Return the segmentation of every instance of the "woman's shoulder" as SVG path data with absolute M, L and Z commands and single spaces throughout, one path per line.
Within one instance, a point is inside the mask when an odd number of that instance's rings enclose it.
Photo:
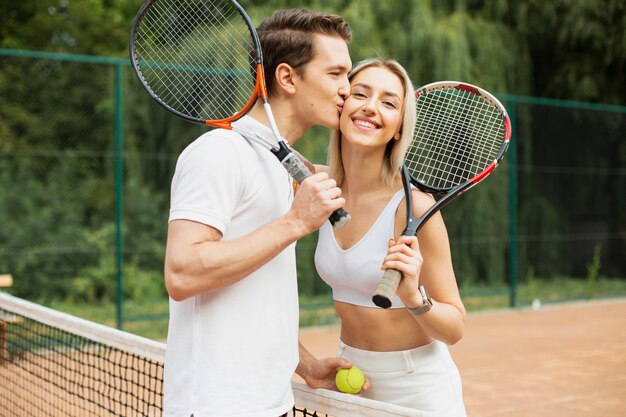
M 433 195 L 415 188 L 412 189 L 413 209 L 414 217 L 416 218 L 422 215 L 436 203 L 436 201 Z
M 432 194 L 423 191 L 417 188 L 412 188 L 413 207 L 415 211 L 415 209 L 421 207 L 426 206 L 427 208 L 431 206 L 436 202 Z

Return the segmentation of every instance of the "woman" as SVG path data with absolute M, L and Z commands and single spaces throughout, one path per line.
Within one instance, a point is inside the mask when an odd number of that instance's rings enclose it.
M 336 311 L 341 320 L 341 337 L 338 354 L 363 370 L 371 386 L 362 396 L 417 409 L 434 416 L 465 416 L 459 373 L 450 356 L 447 346 L 455 343 L 462 337 L 466 313 L 456 283 L 445 225 L 440 214 L 435 214 L 422 228 L 416 237 L 401 236 L 406 220 L 400 168 L 414 131 L 415 105 L 413 88 L 407 73 L 396 61 L 374 59 L 359 63 L 350 73 L 351 94 L 344 104 L 340 120 L 340 130 L 332 135 L 329 150 L 329 168 L 331 177 L 336 180 L 346 201 L 345 210 L 352 214 L 352 221 L 335 231 L 327 221 L 321 229 L 314 260 L 320 276 L 332 287 Z M 404 275 L 390 309 L 376 308 L 371 298 L 385 269 L 395 268 Z M 432 196 L 413 188 L 413 211 L 419 216 L 434 203 Z M 428 292 L 426 298 L 420 291 L 420 285 Z

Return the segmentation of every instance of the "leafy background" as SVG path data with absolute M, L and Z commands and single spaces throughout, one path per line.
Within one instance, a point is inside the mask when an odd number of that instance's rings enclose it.
M 537 283 L 562 277 L 589 280 L 590 275 L 624 280 L 626 244 L 625 194 L 626 126 L 624 106 L 626 102 L 626 3 L 620 0 L 530 0 L 456 1 L 402 0 L 374 1 L 340 0 L 254 0 L 242 2 L 256 24 L 277 8 L 302 7 L 339 13 L 351 24 L 354 36 L 350 51 L 354 62 L 373 56 L 395 57 L 406 66 L 416 86 L 437 80 L 456 79 L 479 85 L 501 97 L 515 116 L 516 163 L 511 173 L 508 160 L 488 182 L 444 210 L 461 289 L 508 287 L 513 262 L 520 281 L 536 289 Z M 128 66 L 128 39 L 132 21 L 142 2 L 135 0 L 4 1 L 0 6 L 0 48 L 6 51 L 22 50 L 104 57 L 109 61 L 0 56 L 0 271 L 15 277 L 14 294 L 49 303 L 56 301 L 102 304 L 116 301 L 115 157 L 115 112 L 121 104 L 123 119 L 123 246 L 124 300 L 129 305 L 165 299 L 162 274 L 170 182 L 177 154 L 205 129 L 179 121 L 154 104 L 143 91 Z M 313 234 L 297 244 L 300 293 L 311 300 L 328 301 L 328 289 L 315 273 L 312 261 L 315 238 Z M 314 162 L 325 162 L 328 132 L 314 127 L 296 147 Z M 115 70 L 121 68 L 122 104 L 115 102 Z M 518 260 L 510 260 L 511 242 L 519 246 Z M 516 218 L 517 233 L 511 238 L 511 220 Z M 518 202 L 507 195 L 512 186 Z

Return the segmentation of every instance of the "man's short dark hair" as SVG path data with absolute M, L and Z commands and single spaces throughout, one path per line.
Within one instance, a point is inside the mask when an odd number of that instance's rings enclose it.
M 270 95 L 274 92 L 275 84 L 275 71 L 279 64 L 286 63 L 298 71 L 302 71 L 305 65 L 311 61 L 315 54 L 315 39 L 312 35 L 317 34 L 341 38 L 347 43 L 351 43 L 352 35 L 350 27 L 340 16 L 327 13 L 302 9 L 286 9 L 276 11 L 262 22 L 257 28 L 263 54 L 266 84 Z

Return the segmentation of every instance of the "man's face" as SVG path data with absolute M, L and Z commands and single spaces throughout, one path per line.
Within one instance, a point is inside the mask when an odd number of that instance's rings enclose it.
M 339 119 L 345 98 L 349 95 L 350 85 L 347 77 L 352 65 L 347 45 L 341 38 L 322 35 L 315 35 L 315 54 L 312 60 L 302 68 L 299 68 L 299 75 L 295 76 L 298 112 L 301 116 L 303 124 L 307 127 L 319 125 L 336 130 L 339 126 Z

